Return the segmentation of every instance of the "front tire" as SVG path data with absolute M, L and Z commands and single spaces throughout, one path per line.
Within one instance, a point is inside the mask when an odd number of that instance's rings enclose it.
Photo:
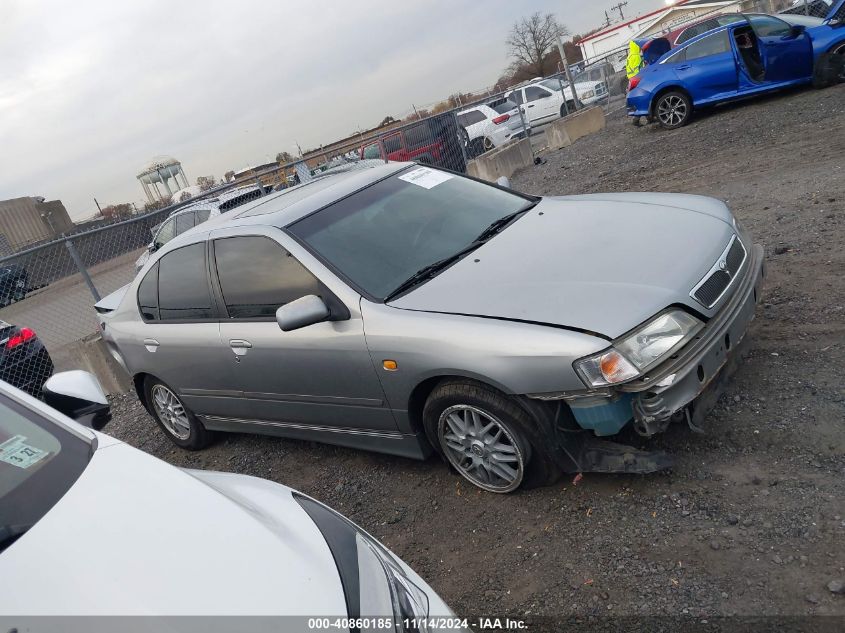
M 450 381 L 439 384 L 430 394 L 423 411 L 423 422 L 427 436 L 437 451 L 462 477 L 481 489 L 496 493 L 509 493 L 524 485 L 543 485 L 556 478 L 549 475 L 549 463 L 551 459 L 542 446 L 532 444 L 530 429 L 534 427 L 531 417 L 512 399 L 489 386 L 471 381 Z
M 657 120 L 664 129 L 676 129 L 685 125 L 690 121 L 692 114 L 692 105 L 690 99 L 685 93 L 678 91 L 670 91 L 661 95 L 658 99 L 654 109 L 654 115 Z
M 146 378 L 144 385 L 146 401 L 149 405 L 149 410 L 157 423 L 173 443 L 181 448 L 188 450 L 199 450 L 207 446 L 212 442 L 213 436 L 184 404 L 173 389 L 164 382 L 150 376 Z

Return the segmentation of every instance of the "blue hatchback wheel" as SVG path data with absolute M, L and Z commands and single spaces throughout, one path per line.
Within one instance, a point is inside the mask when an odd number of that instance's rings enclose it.
M 672 91 L 661 95 L 656 104 L 654 114 L 661 126 L 667 129 L 672 129 L 680 127 L 686 124 L 689 120 L 692 110 L 691 104 L 688 97 L 684 94 L 680 92 Z

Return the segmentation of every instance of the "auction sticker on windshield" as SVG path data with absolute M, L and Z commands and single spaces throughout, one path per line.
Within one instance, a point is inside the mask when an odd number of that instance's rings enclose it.
M 419 186 L 426 189 L 430 189 L 453 178 L 453 175 L 440 171 L 424 167 L 419 167 L 397 177 L 399 179 Z
M 18 467 L 26 469 L 36 463 L 49 454 L 49 452 L 27 444 L 26 442 L 27 438 L 22 435 L 15 435 L 8 440 L 0 444 L 0 460 Z

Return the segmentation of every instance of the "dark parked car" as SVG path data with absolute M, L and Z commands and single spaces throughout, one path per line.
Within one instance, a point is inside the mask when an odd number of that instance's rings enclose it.
M 390 131 L 373 140 L 360 148 L 359 153 L 361 159 L 385 159 L 397 162 L 413 161 L 418 163 L 439 166 L 459 172 L 465 171 L 466 165 L 464 156 L 469 140 L 468 132 L 457 123 L 451 112 L 426 119 L 414 124 Z
M 10 264 L 0 267 L 0 307 L 5 307 L 15 301 L 18 301 L 24 298 L 28 289 L 28 274 L 26 269 L 22 266 L 18 264 Z
M 39 396 L 43 385 L 53 372 L 53 365 L 50 355 L 33 330 L 26 327 L 21 327 L 0 321 L 0 379 L 14 386 L 35 396 Z

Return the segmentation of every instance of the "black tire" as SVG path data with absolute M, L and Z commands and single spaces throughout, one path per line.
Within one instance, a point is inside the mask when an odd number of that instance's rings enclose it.
M 174 390 L 162 381 L 148 375 L 144 382 L 144 392 L 149 412 L 166 435 L 175 445 L 187 450 L 199 450 L 209 445 L 213 440 L 213 433 L 207 430 L 204 426 L 180 399 Z M 178 423 L 163 419 L 162 408 L 156 400 L 158 393 L 167 391 L 181 407 L 185 418 L 185 428 Z M 184 429 L 184 437 L 180 434 L 172 429 Z
M 691 120 L 692 114 L 692 105 L 691 101 L 686 93 L 675 90 L 671 90 L 660 95 L 654 104 L 653 116 L 664 129 L 676 129 L 685 125 Z
M 484 153 L 484 139 L 481 137 L 470 140 L 467 150 L 468 158 L 472 159 L 477 157 Z
M 829 87 L 838 83 L 845 81 L 845 45 L 826 53 L 821 54 L 815 63 L 813 77 L 813 86 L 818 89 Z
M 508 493 L 520 487 L 525 488 L 552 483 L 560 476 L 558 470 L 542 439 L 538 437 L 532 417 L 512 398 L 485 384 L 469 380 L 451 380 L 442 382 L 430 393 L 423 410 L 423 423 L 427 437 L 438 453 L 463 477 L 476 486 L 489 492 Z M 471 433 L 457 434 L 450 424 L 453 416 L 472 416 L 475 412 L 485 425 L 492 422 L 497 426 L 490 432 L 495 434 L 501 427 L 502 433 L 489 444 L 484 442 L 477 428 Z M 516 464 L 516 468 L 508 467 L 519 472 L 509 482 L 493 471 L 503 465 Z M 503 451 L 489 451 L 489 446 L 501 446 Z M 480 475 L 470 473 L 474 469 Z M 462 447 L 458 453 L 457 443 Z
M 568 108 L 569 115 L 575 112 L 576 111 L 575 104 L 574 100 L 568 100 L 566 103 L 566 108 Z

